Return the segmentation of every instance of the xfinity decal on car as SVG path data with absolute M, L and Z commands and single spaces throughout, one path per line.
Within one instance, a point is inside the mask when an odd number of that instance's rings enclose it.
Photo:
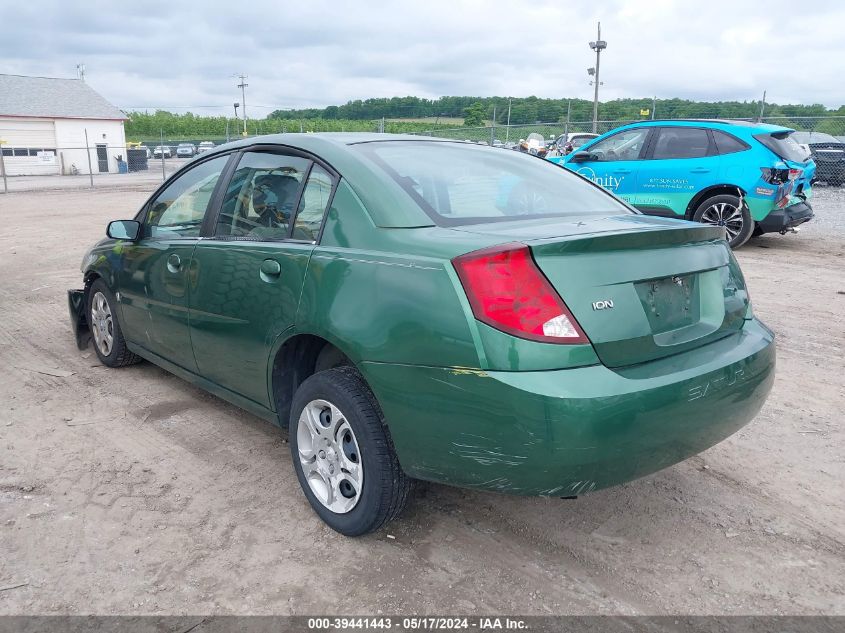
M 614 192 L 621 185 L 624 179 L 624 176 L 618 178 L 611 175 L 602 176 L 602 177 L 596 175 L 595 171 L 587 167 L 577 170 L 577 173 L 587 178 L 606 189 Z

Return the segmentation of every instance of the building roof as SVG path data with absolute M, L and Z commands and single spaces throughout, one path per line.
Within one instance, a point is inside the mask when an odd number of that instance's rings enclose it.
M 45 118 L 69 118 L 126 120 L 125 114 L 107 101 L 82 80 L 0 74 L 0 116 L 11 116 Z

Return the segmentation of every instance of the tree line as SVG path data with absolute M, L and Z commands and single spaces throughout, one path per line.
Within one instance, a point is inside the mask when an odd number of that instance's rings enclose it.
M 411 97 L 399 97 L 350 101 L 346 105 L 292 110 L 276 110 L 264 119 L 248 119 L 249 135 L 289 132 L 380 131 L 383 117 L 385 132 L 418 132 L 463 126 L 470 127 L 489 125 L 494 119 L 497 125 L 547 123 L 570 121 L 588 121 L 592 119 L 592 101 L 580 99 L 545 99 L 537 98 L 467 97 L 443 97 L 433 100 Z M 627 121 L 649 118 L 653 107 L 656 118 L 756 118 L 760 113 L 761 103 L 732 101 L 706 102 L 676 99 L 619 99 L 600 103 L 598 119 L 608 121 Z M 129 140 L 154 140 L 163 133 L 166 139 L 225 139 L 228 130 L 230 138 L 236 138 L 242 130 L 242 122 L 232 117 L 173 113 L 165 110 L 151 112 L 127 112 L 126 135 Z M 828 127 L 842 127 L 838 120 L 816 126 L 800 120 L 804 117 L 845 116 L 845 105 L 831 110 L 820 104 L 767 104 L 764 113 L 765 117 L 787 117 L 786 125 L 805 129 L 811 127 L 823 131 Z
M 592 101 L 583 99 L 548 99 L 532 96 L 523 98 L 493 97 L 447 96 L 432 100 L 409 96 L 348 101 L 342 106 L 273 111 L 268 117 L 275 119 L 338 119 L 361 120 L 408 118 L 434 118 L 465 117 L 468 110 L 482 110 L 484 120 L 494 120 L 501 125 L 507 123 L 510 105 L 510 124 L 565 121 L 568 113 L 571 121 L 592 120 Z M 640 111 L 654 109 L 660 118 L 749 118 L 758 116 L 762 107 L 759 101 L 732 101 L 706 102 L 678 99 L 642 99 L 619 99 L 600 103 L 599 118 L 603 120 L 623 120 L 641 118 Z M 820 104 L 804 105 L 765 104 L 765 116 L 809 117 L 814 116 L 845 115 L 845 105 L 833 111 Z

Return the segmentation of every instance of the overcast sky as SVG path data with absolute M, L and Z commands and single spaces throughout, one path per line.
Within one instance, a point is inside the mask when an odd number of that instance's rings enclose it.
M 0 4 L 0 73 L 74 77 L 76 63 L 85 62 L 87 82 L 121 109 L 164 108 L 226 114 L 240 97 L 233 74 L 248 73 L 247 103 L 249 116 L 264 116 L 273 109 L 340 104 L 352 99 L 412 95 L 431 98 L 446 95 L 573 97 L 592 99 L 586 68 L 595 64 L 588 42 L 594 39 L 598 19 L 608 46 L 601 63 L 601 100 L 626 97 L 677 97 L 705 100 L 757 100 L 766 88 L 770 102 L 845 104 L 845 3 L 840 0 L 743 2 L 739 0 L 677 1 L 470 0 L 380 1 L 307 0 L 298 2 L 218 1 L 69 2 L 5 1 Z

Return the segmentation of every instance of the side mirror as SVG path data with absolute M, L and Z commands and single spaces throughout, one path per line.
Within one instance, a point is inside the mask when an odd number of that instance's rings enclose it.
M 141 226 L 140 222 L 132 220 L 120 220 L 113 221 L 108 224 L 106 233 L 108 237 L 113 239 L 133 241 L 137 240 L 140 233 Z
M 596 155 L 586 151 L 581 151 L 573 154 L 569 162 L 579 163 L 584 162 L 594 161 L 598 158 Z

